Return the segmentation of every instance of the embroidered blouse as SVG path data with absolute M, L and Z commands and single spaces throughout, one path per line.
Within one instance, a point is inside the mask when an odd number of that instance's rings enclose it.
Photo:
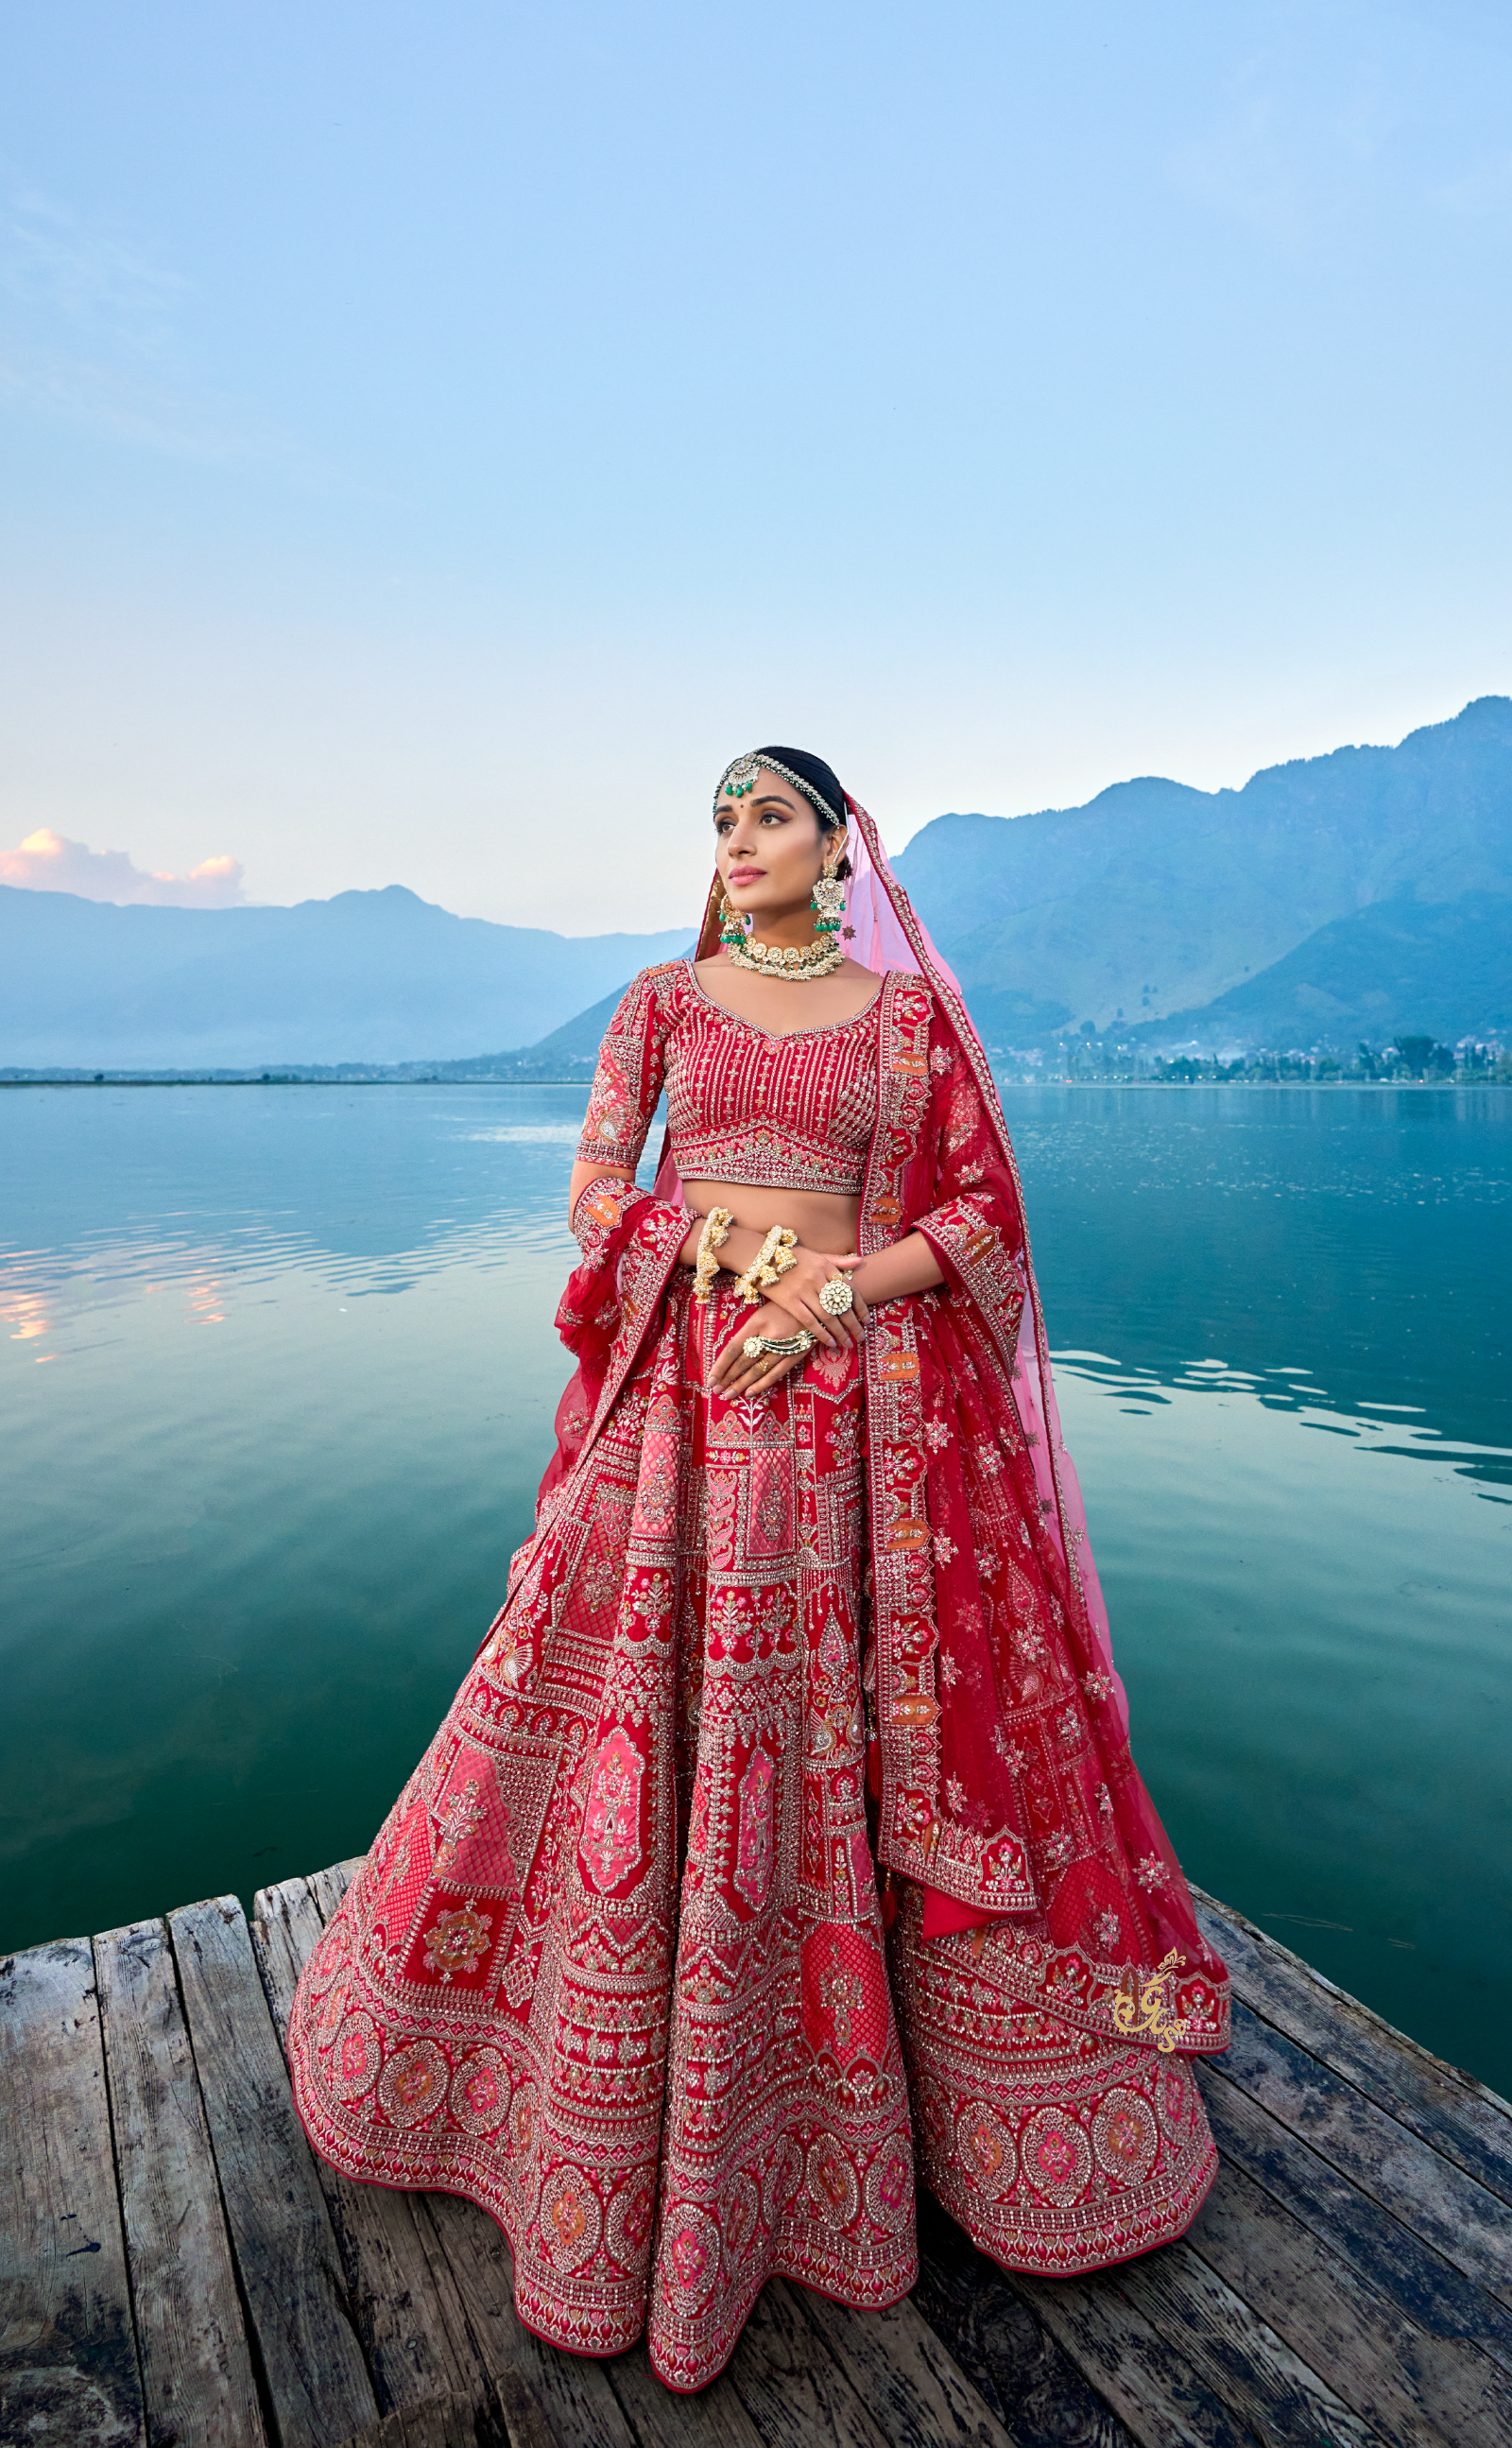
M 878 994 L 864 1010 L 845 1021 L 780 1035 L 770 1034 L 714 1002 L 701 988 L 689 961 L 647 968 L 627 988 L 603 1041 L 578 1154 L 580 1161 L 637 1166 L 662 1087 L 666 1091 L 673 1158 L 680 1177 L 859 1196 L 878 1112 Z

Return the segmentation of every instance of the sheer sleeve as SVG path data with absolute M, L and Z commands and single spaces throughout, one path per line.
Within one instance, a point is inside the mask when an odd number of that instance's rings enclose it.
M 634 1170 L 639 1162 L 661 1090 L 668 1019 L 659 988 L 660 972 L 650 969 L 641 972 L 623 995 L 603 1041 L 577 1158 L 584 1164 L 601 1163 Z
M 1024 1264 L 1024 1221 L 1016 1187 L 969 1065 L 958 1049 L 940 1047 L 930 1060 L 935 1071 L 936 1157 L 932 1206 L 916 1219 L 915 1229 L 928 1239 L 951 1282 L 960 1287 L 980 1310 L 1011 1366 L 1028 1283 Z

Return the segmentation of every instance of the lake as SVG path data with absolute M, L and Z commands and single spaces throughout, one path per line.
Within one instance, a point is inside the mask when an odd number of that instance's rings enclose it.
M 480 1085 L 9 1090 L 0 1095 L 6 1188 L 0 1488 L 6 1543 L 0 1789 L 5 1947 L 117 1924 L 212 1892 L 240 1892 L 363 1849 L 432 1731 L 501 1598 L 510 1551 L 527 1532 L 565 1362 L 550 1321 L 573 1252 L 562 1210 L 585 1090 Z M 1512 1749 L 1512 1095 L 1487 1091 L 1007 1089 L 1070 1445 L 1081 1472 L 1140 1764 L 1189 1872 L 1433 2050 L 1512 2091 L 1509 1770 Z

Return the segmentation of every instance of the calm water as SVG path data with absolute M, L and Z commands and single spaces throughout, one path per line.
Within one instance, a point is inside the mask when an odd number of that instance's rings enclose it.
M 502 1593 L 509 1552 L 526 1532 L 565 1362 L 550 1319 L 573 1250 L 560 1218 L 582 1091 L 423 1087 L 7 1092 L 0 1098 L 6 1253 L 0 1476 L 5 1538 L 0 1791 L 4 1945 L 111 1925 L 212 1891 L 240 1891 L 362 1849 L 436 1724 Z M 1508 1385 L 1512 1095 L 1230 1090 L 1009 1091 L 1071 1447 L 1079 1459 L 1144 1770 L 1191 1873 L 1443 2054 L 1512 2089 L 1508 1757 L 1512 1667 L 1512 1396 Z

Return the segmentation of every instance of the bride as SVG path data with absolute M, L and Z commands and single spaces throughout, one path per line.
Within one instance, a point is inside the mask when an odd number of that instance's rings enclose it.
M 914 2181 L 922 2179 L 984 2250 L 1011 2269 L 1062 2275 L 1118 2263 L 1183 2232 L 1217 2165 L 1188 2058 L 1226 2045 L 1229 1987 L 1136 1769 L 1073 1469 L 1062 1446 L 1013 1157 L 988 1067 L 955 985 L 890 871 L 871 821 L 818 757 L 780 746 L 737 758 L 715 794 L 715 882 L 697 957 L 641 972 L 604 1038 L 570 1194 L 582 1258 L 557 1316 L 575 1359 L 532 1536 L 513 1559 L 505 1605 L 301 1980 L 289 2033 L 298 2108 L 315 2149 L 349 2177 L 462 2193 L 491 2211 L 510 2239 L 520 2318 L 562 2348 L 613 2355 L 646 2332 L 652 2364 L 672 2388 L 697 2390 L 720 2371 L 765 2281 L 781 2274 L 864 2308 L 892 2304 L 915 2283 Z M 634 1177 L 662 1092 L 670 1131 L 654 1190 Z

